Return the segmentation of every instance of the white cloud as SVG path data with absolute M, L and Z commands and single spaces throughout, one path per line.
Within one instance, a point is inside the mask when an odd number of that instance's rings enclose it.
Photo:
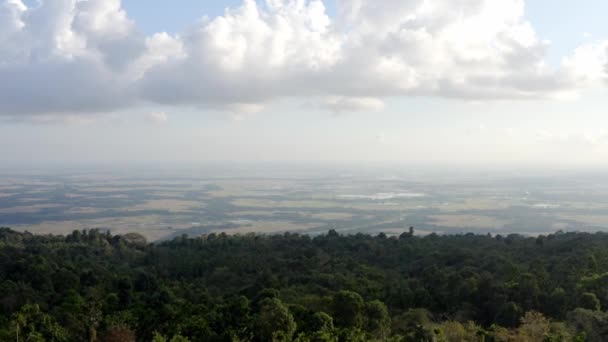
M 21 19 L 22 13 L 26 11 L 27 7 L 19 0 L 8 0 L 0 4 L 0 41 L 6 42 L 6 41 L 9 36 L 22 29 L 25 24 Z
M 163 124 L 167 122 L 168 121 L 168 117 L 166 113 L 164 112 L 150 112 L 152 113 L 148 113 L 146 117 L 149 122 L 156 124 Z
M 377 135 L 376 135 L 375 139 L 378 144 L 383 145 L 387 144 L 388 140 L 388 139 L 385 133 L 382 132 Z
M 323 106 L 324 107 L 336 113 L 348 112 L 369 111 L 367 112 L 381 111 L 384 107 L 384 103 L 381 99 L 368 97 L 352 97 L 332 96 L 325 99 Z
M 567 74 L 553 73 L 544 66 L 543 59 L 547 43 L 539 40 L 530 24 L 524 20 L 524 3 L 516 0 L 480 0 L 461 2 L 419 0 L 399 1 L 343 0 L 339 2 L 340 16 L 332 22 L 320 1 L 268 1 L 264 7 L 250 0 L 241 7 L 202 24 L 183 38 L 189 56 L 180 62 L 151 69 L 143 83 L 144 92 L 149 99 L 163 103 L 188 102 L 242 102 L 269 101 L 278 97 L 314 96 L 350 99 L 418 95 L 428 95 L 475 99 L 516 98 L 534 98 L 547 96 L 575 85 Z
M 605 146 L 608 142 L 608 132 L 604 131 L 605 130 L 594 132 L 572 132 L 566 133 L 562 132 L 558 133 L 546 130 L 542 130 L 536 133 L 536 142 L 538 143 L 554 145 L 560 147 L 566 148 L 594 147 Z
M 230 112 L 235 115 L 242 115 L 255 114 L 261 112 L 264 108 L 264 104 L 254 103 L 232 103 L 216 107 L 218 110 Z
M 586 83 L 596 83 L 605 79 L 607 74 L 608 58 L 608 40 L 605 40 L 592 43 L 586 44 L 577 48 L 571 56 L 564 58 L 562 64 L 566 73 L 572 74 L 572 78 L 578 78 L 579 81 Z
M 225 15 L 202 23 L 179 38 L 183 42 L 186 58 L 159 65 L 149 70 L 140 83 L 144 96 L 151 101 L 169 104 L 182 103 L 202 104 L 219 108 L 228 104 L 262 104 L 277 98 L 294 96 L 319 95 L 324 93 L 323 86 L 318 86 L 325 76 L 332 73 L 331 69 L 338 63 L 341 42 L 331 30 L 330 21 L 320 1 L 268 1 L 264 8 L 254 1 L 246 0 L 240 8 L 227 11 Z
M 0 0 L 0 115 L 101 112 L 125 108 L 144 101 L 167 105 L 192 105 L 243 113 L 260 111 L 266 105 L 280 99 L 312 99 L 333 112 L 356 110 L 370 111 L 382 110 L 385 98 L 423 95 L 473 100 L 546 98 L 577 91 L 606 77 L 608 43 L 600 42 L 582 46 L 567 57 L 557 72 L 548 68 L 544 61 L 549 43 L 538 37 L 531 23 L 526 20 L 524 0 L 338 0 L 338 15 L 330 19 L 321 0 L 244 0 L 240 7 L 228 9 L 222 16 L 202 20 L 186 32 L 176 35 L 161 32 L 150 36 L 143 35 L 121 7 L 120 0 L 46 0 L 34 8 L 28 8 L 19 0 Z
M 5 115 L 99 112 L 127 106 L 135 100 L 135 90 L 132 83 L 125 76 L 124 70 L 132 60 L 144 52 L 143 36 L 138 35 L 134 23 L 130 22 L 121 8 L 119 0 L 90 0 L 86 1 L 66 0 L 43 1 L 36 8 L 28 8 L 19 0 L 0 0 L 0 18 L 12 18 L 7 22 L 0 20 L 5 26 L 0 34 L 0 114 Z
M 131 79 L 137 80 L 144 76 L 145 72 L 153 67 L 185 58 L 185 53 L 183 44 L 181 40 L 170 35 L 164 32 L 153 35 L 145 39 L 146 52 L 133 62 L 131 69 L 129 70 Z

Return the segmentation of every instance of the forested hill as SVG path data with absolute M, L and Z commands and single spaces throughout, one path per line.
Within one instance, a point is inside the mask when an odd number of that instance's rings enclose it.
M 115 236 L 97 231 L 77 231 L 68 236 L 40 236 L 0 229 L 0 341 L 513 341 L 608 341 L 608 316 L 603 310 L 608 308 L 608 234 L 562 233 L 534 238 L 515 235 L 493 237 L 472 235 L 416 237 L 406 232 L 399 237 L 357 235 L 342 236 L 333 231 L 318 237 L 290 234 L 272 236 L 212 234 L 198 239 L 183 237 L 156 245 L 148 244 L 138 235 Z

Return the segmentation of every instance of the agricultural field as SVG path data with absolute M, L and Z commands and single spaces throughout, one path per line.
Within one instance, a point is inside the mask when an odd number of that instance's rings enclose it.
M 333 229 L 346 233 L 361 233 L 398 235 L 414 226 L 418 234 L 457 234 L 466 232 L 500 234 L 518 233 L 535 235 L 553 232 L 557 230 L 594 231 L 608 230 L 608 188 L 601 175 L 581 175 L 563 174 L 552 178 L 546 177 L 499 174 L 472 176 L 431 174 L 426 177 L 397 170 L 352 173 L 341 170 L 272 170 L 237 168 L 199 168 L 194 169 L 132 170 L 93 172 L 89 171 L 12 173 L 4 171 L 0 178 L 0 225 L 41 234 L 66 234 L 74 230 L 91 229 L 108 230 L 115 234 L 139 232 L 153 242 L 186 234 L 190 236 L 222 232 L 230 234 L 299 232 L 315 235 Z

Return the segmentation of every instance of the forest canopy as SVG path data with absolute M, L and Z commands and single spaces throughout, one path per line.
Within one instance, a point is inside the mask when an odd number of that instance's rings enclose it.
M 149 244 L 137 233 L 120 236 L 96 230 L 75 231 L 67 236 L 40 236 L 1 228 L 0 233 L 0 341 L 402 341 L 603 341 L 608 339 L 608 250 L 608 234 L 562 233 L 536 237 L 488 235 L 431 235 L 420 238 L 407 231 L 400 236 L 341 235 L 334 231 L 318 236 L 292 234 L 274 235 L 238 235 L 214 234 L 193 238 L 185 236 L 157 244 Z

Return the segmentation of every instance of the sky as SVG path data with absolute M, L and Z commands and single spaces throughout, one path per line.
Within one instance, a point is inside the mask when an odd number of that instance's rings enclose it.
M 607 167 L 608 163 L 608 27 L 605 23 L 608 2 L 596 0 L 331 0 L 222 0 L 206 1 L 184 0 L 0 0 L 0 154 L 5 165 L 33 162 L 48 163 L 207 162 L 211 161 L 336 162 L 470 165 Z

